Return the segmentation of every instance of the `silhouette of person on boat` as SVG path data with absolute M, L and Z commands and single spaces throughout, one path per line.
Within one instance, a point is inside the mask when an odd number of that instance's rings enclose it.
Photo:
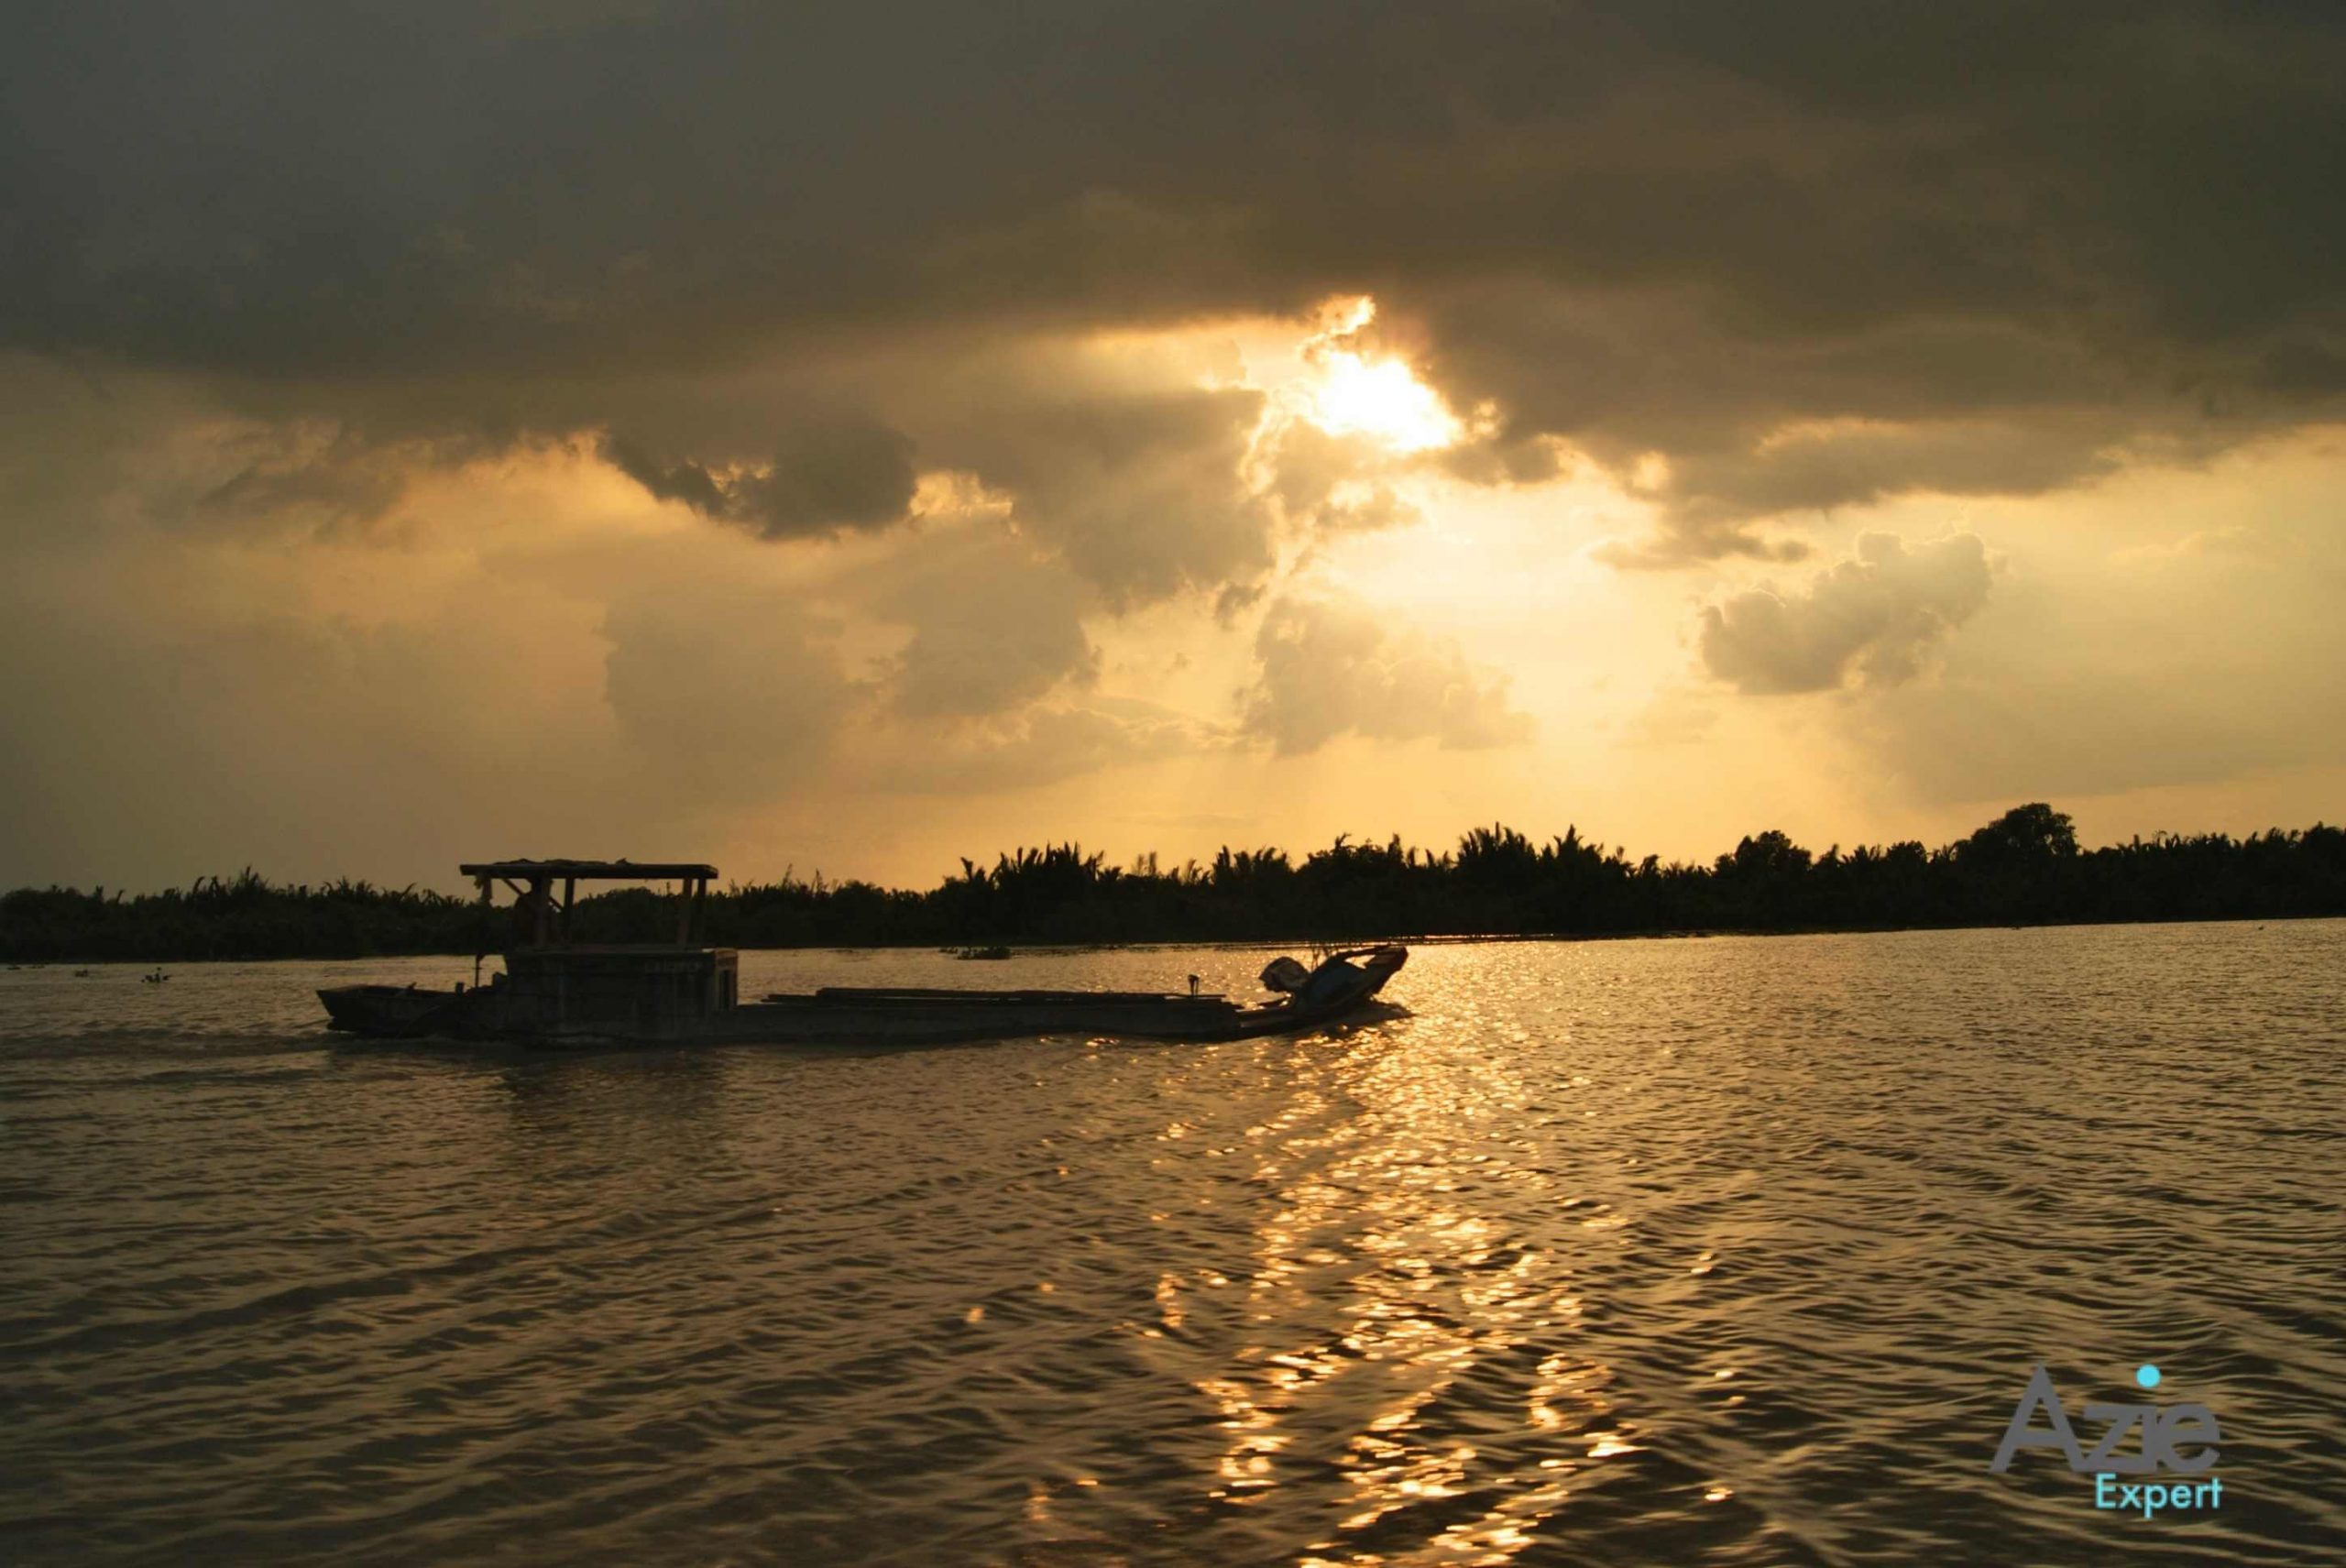
M 550 879 L 532 879 L 526 891 L 518 897 L 510 916 L 511 943 L 517 947 L 536 947 L 551 945 L 554 939 L 555 910 Z

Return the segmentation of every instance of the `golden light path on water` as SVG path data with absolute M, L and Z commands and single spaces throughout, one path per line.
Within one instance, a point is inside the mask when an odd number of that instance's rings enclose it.
M 445 961 L 191 967 L 154 988 L 125 968 L 0 974 L 0 1208 L 12 1267 L 0 1273 L 0 1537 L 20 1561 L 566 1562 L 1086 1564 L 1836 1563 L 2099 1561 L 2119 1536 L 2062 1464 L 1986 1468 L 2029 1366 L 2045 1360 L 2073 1400 L 2106 1397 L 2144 1360 L 2224 1420 L 2224 1512 L 2134 1530 L 2195 1563 L 2289 1563 L 2346 1530 L 2346 1353 L 2328 1271 L 2345 1169 L 2345 922 L 1420 948 L 1393 987 L 1391 1013 L 1314 1035 L 1194 1047 L 1057 1038 L 911 1053 L 720 1051 L 554 1055 L 356 1046 L 321 1036 L 309 987 L 362 978 L 442 982 Z M 936 953 L 744 954 L 744 991 L 838 983 L 1149 985 L 1190 972 L 1244 992 L 1266 953 L 1198 948 L 1022 956 L 977 974 Z
M 1245 1129 L 1254 1182 L 1271 1195 L 1259 1219 L 1244 1312 L 1250 1336 L 1231 1375 L 1200 1380 L 1231 1435 L 1214 1496 L 1251 1506 L 1274 1502 L 1284 1461 L 1302 1459 L 1341 1476 L 1347 1491 L 1333 1531 L 1308 1544 L 1299 1563 L 1505 1563 L 1535 1542 L 1534 1529 L 1562 1507 L 1578 1469 L 1637 1448 L 1606 1393 L 1611 1374 L 1600 1364 L 1547 1349 L 1569 1332 L 1580 1310 L 1566 1264 L 1518 1238 L 1503 1208 L 1475 1201 L 1484 1184 L 1504 1187 L 1510 1207 L 1525 1202 L 1588 1211 L 1578 1225 L 1594 1235 L 1624 1223 L 1607 1206 L 1555 1193 L 1529 1139 L 1506 1135 L 1531 1104 L 1530 1091 L 1490 1052 L 1446 1047 L 1433 1031 L 1400 1031 L 1398 1049 L 1328 1064 L 1342 1081 L 1303 1090 L 1279 1116 Z M 1522 1428 L 1575 1451 L 1515 1475 L 1496 1502 L 1397 1554 L 1377 1528 L 1401 1509 L 1464 1496 L 1480 1476 L 1474 1442 L 1431 1436 L 1422 1412 L 1483 1367 L 1513 1356 L 1535 1361 L 1518 1414 Z M 1168 1328 L 1180 1326 L 1186 1292 L 1228 1288 L 1222 1276 L 1190 1281 L 1168 1273 L 1157 1288 Z M 1490 1026 L 1466 996 L 1442 996 L 1435 1004 L 1472 1035 Z M 1321 1409 L 1351 1414 L 1348 1431 L 1314 1418 Z

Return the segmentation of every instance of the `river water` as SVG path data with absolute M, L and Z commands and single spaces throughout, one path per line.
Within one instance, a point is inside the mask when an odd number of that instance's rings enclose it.
M 1409 1014 L 1301 1038 L 1184 1047 L 1053 1038 L 887 1055 L 727 1049 L 565 1055 L 348 1044 L 322 1033 L 312 987 L 359 979 L 453 981 L 459 960 L 179 967 L 159 986 L 126 968 L 0 972 L 0 1552 L 10 1563 L 1821 1563 L 2335 1561 L 2346 1519 L 2346 922 L 1429 947 L 1387 992 Z M 2220 1423 L 2220 1503 L 2147 1518 L 2104 1508 L 2055 1450 L 1989 1466 L 2033 1366 L 2044 1364 L 2088 1446 L 2086 1400 L 2205 1404 Z M 925 953 L 744 953 L 743 993 L 821 983 L 1209 985 L 1247 993 L 1263 952 L 1195 948 L 1037 956 L 975 966 Z

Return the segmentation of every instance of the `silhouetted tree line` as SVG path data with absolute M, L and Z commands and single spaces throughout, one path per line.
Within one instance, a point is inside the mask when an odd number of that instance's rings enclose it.
M 2346 830 L 2326 826 L 2247 836 L 2165 836 L 2081 851 L 2068 816 L 2037 803 L 2015 808 L 1958 842 L 1929 850 L 1917 841 L 1812 853 L 1776 830 L 1749 836 L 1709 865 L 1634 860 L 1571 831 L 1540 844 L 1501 825 L 1469 831 L 1452 853 L 1340 839 L 1296 863 L 1282 850 L 1222 850 L 1211 861 L 1165 869 L 1152 853 L 1124 868 L 1070 843 L 1001 855 L 989 868 L 970 861 L 927 894 L 790 876 L 711 893 L 703 930 L 713 943 L 750 948 L 1326 938 L 1496 934 L 1606 935 L 1728 930 L 1770 931 L 2346 915 Z M 441 893 L 342 881 L 326 886 L 277 886 L 247 871 L 235 879 L 133 897 L 53 888 L 0 894 L 0 957 L 11 961 L 292 958 L 497 950 L 505 939 L 505 915 Z M 652 889 L 631 888 L 580 898 L 569 935 L 577 941 L 673 940 L 675 903 Z

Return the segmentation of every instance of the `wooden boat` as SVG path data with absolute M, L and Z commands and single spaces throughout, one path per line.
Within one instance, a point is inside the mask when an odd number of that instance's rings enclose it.
M 1320 1026 L 1359 1012 L 1407 962 L 1407 948 L 1386 944 L 1330 953 L 1310 969 L 1286 957 L 1262 972 L 1270 1000 L 1246 1006 L 1220 994 L 1139 992 L 833 987 L 739 1003 L 737 953 L 692 941 L 715 868 L 697 864 L 521 861 L 466 864 L 488 905 L 499 883 L 517 891 L 504 972 L 488 983 L 444 991 L 379 984 L 321 989 L 331 1029 L 375 1037 L 505 1040 L 529 1044 L 674 1043 L 872 1047 L 937 1045 L 1031 1036 L 1069 1034 L 1158 1040 L 1230 1040 Z M 670 944 L 578 945 L 565 940 L 577 881 L 675 881 L 682 885 L 677 941 Z

